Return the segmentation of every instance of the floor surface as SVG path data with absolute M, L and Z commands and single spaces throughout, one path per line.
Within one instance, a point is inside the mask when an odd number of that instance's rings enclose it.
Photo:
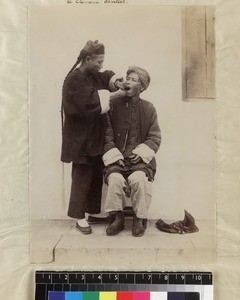
M 62 265 L 70 266 L 77 265 L 78 267 L 87 268 L 119 269 L 120 265 L 123 269 L 128 268 L 140 269 L 147 266 L 150 270 L 154 270 L 165 264 L 184 264 L 207 263 L 213 263 L 216 255 L 215 244 L 215 234 L 214 221 L 195 221 L 200 232 L 188 234 L 170 234 L 159 231 L 155 226 L 156 220 L 149 220 L 147 229 L 143 237 L 133 237 L 131 233 L 132 219 L 127 219 L 125 228 L 118 236 L 106 236 L 105 232 L 107 224 L 98 224 L 92 225 L 93 233 L 89 235 L 84 235 L 75 229 L 75 220 L 32 220 L 31 237 L 31 262 L 39 264 Z

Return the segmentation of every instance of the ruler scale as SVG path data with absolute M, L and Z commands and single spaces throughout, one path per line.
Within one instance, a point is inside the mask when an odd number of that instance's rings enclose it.
M 36 285 L 35 292 L 35 300 L 125 300 L 213 300 L 213 276 L 211 272 L 105 272 L 107 271 L 99 272 L 63 271 L 35 271 L 35 281 Z

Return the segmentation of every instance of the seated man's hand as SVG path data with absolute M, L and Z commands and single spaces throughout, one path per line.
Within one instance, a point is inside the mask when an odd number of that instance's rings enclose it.
M 125 165 L 123 160 L 121 159 L 117 161 L 117 165 L 121 167 L 124 167 Z
M 137 164 L 141 162 L 142 162 L 142 161 L 141 157 L 135 154 L 132 155 L 128 157 L 130 158 L 132 164 Z

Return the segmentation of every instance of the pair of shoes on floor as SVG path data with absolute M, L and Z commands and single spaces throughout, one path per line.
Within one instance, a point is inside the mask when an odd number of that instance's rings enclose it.
M 106 230 L 106 235 L 111 236 L 117 235 L 119 233 L 125 228 L 124 223 L 124 215 L 122 211 L 117 211 L 115 212 L 110 212 L 109 219 L 112 220 Z M 139 237 L 143 236 L 145 231 L 147 227 L 147 219 L 144 219 L 138 218 L 134 213 L 133 218 L 132 235 L 135 237 Z
M 76 229 L 83 233 L 83 234 L 88 235 L 86 234 L 91 234 L 92 233 L 92 229 L 91 226 L 89 226 L 85 227 L 81 226 L 76 222 Z

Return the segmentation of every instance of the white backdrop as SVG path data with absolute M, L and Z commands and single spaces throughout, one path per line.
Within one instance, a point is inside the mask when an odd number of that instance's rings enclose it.
M 183 215 L 183 210 L 187 209 L 197 219 L 215 219 L 215 101 L 189 102 L 182 101 L 181 80 L 181 7 L 171 6 L 136 6 L 108 7 L 90 6 L 72 7 L 50 6 L 48 7 L 31 7 L 30 12 L 30 139 L 31 178 L 30 187 L 31 214 L 32 218 L 66 218 L 70 185 L 71 165 L 67 164 L 63 167 L 60 161 L 61 141 L 61 120 L 60 116 L 62 83 L 66 74 L 74 63 L 80 51 L 84 46 L 87 40 L 97 40 L 105 44 L 106 50 L 104 69 L 110 69 L 124 75 L 129 65 L 135 64 L 148 70 L 151 76 L 151 83 L 148 90 L 141 94 L 143 98 L 152 102 L 157 109 L 159 122 L 162 133 L 162 144 L 157 155 L 157 172 L 153 187 L 153 199 L 149 214 L 149 218 L 160 218 L 172 220 L 181 219 Z

